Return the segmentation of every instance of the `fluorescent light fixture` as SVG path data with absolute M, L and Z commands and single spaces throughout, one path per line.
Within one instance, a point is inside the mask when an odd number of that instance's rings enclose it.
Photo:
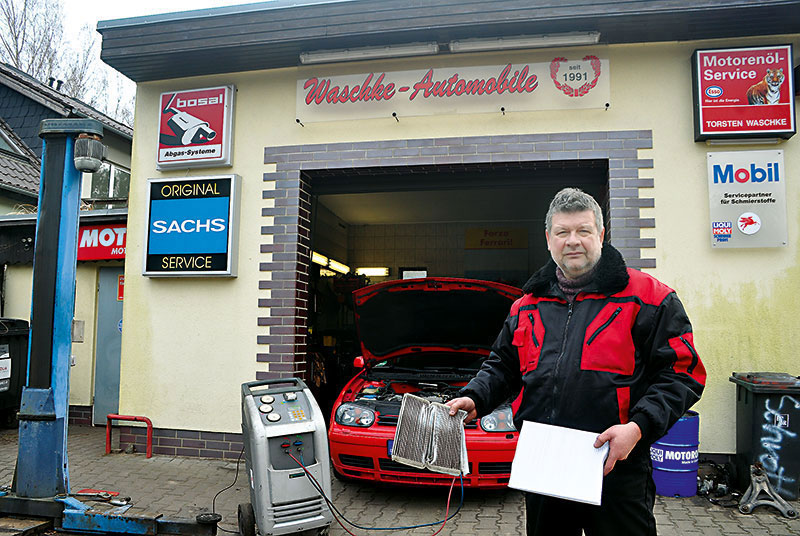
M 600 32 L 571 32 L 567 33 L 522 36 L 480 39 L 471 39 L 452 41 L 449 45 L 451 52 L 455 53 L 514 49 L 543 48 L 598 44 L 600 36 Z
M 371 277 L 385 277 L 389 275 L 389 267 L 361 267 L 356 269 L 356 274 Z
M 332 259 L 329 259 L 329 264 L 328 266 L 330 269 L 340 273 L 345 274 L 349 273 L 350 269 L 348 266 L 336 261 Z
M 319 275 L 322 277 L 334 277 L 337 273 L 333 271 L 326 268 L 321 268 L 319 271 Z
M 771 145 L 778 144 L 781 140 L 777 138 L 750 138 L 748 139 L 742 138 L 740 139 L 710 139 L 706 140 L 706 144 L 710 146 L 719 146 L 742 145 Z
M 327 266 L 328 264 L 329 259 L 326 257 L 316 252 L 312 252 L 312 262 L 323 266 Z
M 306 52 L 300 53 L 300 63 L 305 64 L 313 64 L 374 59 L 428 55 L 438 54 L 439 47 L 436 42 L 429 43 L 413 43 L 372 47 L 364 47 L 348 49 L 324 50 Z

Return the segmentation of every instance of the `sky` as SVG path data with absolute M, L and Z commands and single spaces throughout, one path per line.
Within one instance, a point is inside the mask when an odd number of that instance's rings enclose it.
M 63 0 L 65 16 L 65 37 L 73 40 L 82 25 L 87 24 L 95 30 L 98 21 L 158 14 L 226 6 L 259 3 L 265 0 L 136 0 L 132 1 L 106 0 Z
M 79 35 L 81 27 L 87 24 L 92 31 L 96 30 L 98 21 L 102 21 L 158 14 L 228 6 L 260 3 L 266 0 L 135 0 L 131 1 L 109 0 L 63 0 L 64 16 L 64 38 L 68 41 L 74 43 L 80 43 Z M 120 87 L 113 84 L 106 87 L 106 93 L 111 96 L 113 102 L 117 95 L 122 95 L 123 101 L 132 101 L 135 94 L 135 84 L 123 76 L 114 71 L 119 78 Z M 99 46 L 97 52 L 99 61 L 99 50 Z

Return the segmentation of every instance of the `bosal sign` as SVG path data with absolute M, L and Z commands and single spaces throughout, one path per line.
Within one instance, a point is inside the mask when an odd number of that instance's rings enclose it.
M 297 82 L 296 110 L 298 120 L 305 122 L 373 118 L 400 119 L 405 116 L 462 113 L 504 112 L 561 109 L 604 108 L 610 99 L 609 61 L 590 54 L 575 58 L 557 57 L 546 63 L 526 63 L 456 68 L 439 67 L 408 71 L 375 71 L 350 75 L 333 75 L 310 69 L 304 70 Z
M 700 141 L 713 138 L 791 137 L 796 131 L 795 119 L 792 46 L 774 46 L 709 50 L 696 50 L 693 59 L 693 90 L 695 107 L 695 140 Z
M 157 163 L 158 169 L 178 167 L 182 168 L 231 165 L 231 142 L 234 86 L 221 86 L 183 91 L 171 91 L 161 94 L 159 110 L 159 133 Z

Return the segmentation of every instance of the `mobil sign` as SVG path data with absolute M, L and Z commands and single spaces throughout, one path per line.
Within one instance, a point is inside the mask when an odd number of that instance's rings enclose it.
M 125 223 L 111 223 L 102 225 L 80 225 L 78 239 L 78 253 L 77 260 L 82 261 L 125 259 L 127 228 Z
M 708 229 L 712 247 L 777 247 L 787 245 L 787 235 L 784 155 L 782 150 L 760 151 L 716 152 L 707 154 L 710 218 Z
M 695 141 L 717 138 L 752 138 L 756 137 L 789 138 L 796 132 L 794 103 L 793 54 L 791 45 L 701 50 L 695 51 L 693 58 L 693 86 L 695 129 Z

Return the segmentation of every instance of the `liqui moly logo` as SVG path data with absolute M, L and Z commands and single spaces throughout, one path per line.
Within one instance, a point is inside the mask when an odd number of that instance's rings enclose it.
M 780 176 L 779 167 L 777 162 L 767 163 L 762 167 L 753 162 L 748 166 L 737 168 L 732 164 L 714 164 L 712 170 L 714 184 L 733 184 L 738 183 L 742 184 L 750 182 L 754 183 L 773 182 L 780 182 Z

